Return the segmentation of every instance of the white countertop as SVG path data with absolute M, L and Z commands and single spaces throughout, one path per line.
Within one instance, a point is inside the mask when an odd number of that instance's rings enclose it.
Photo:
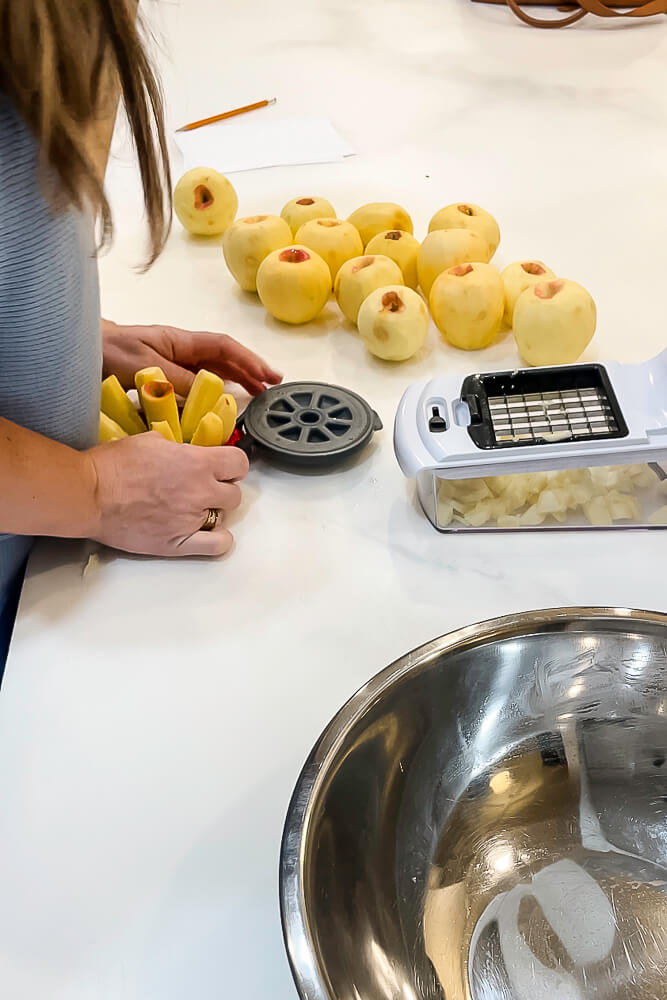
M 511 337 L 479 356 L 444 348 L 432 331 L 429 351 L 420 361 L 391 368 L 372 361 L 330 305 L 324 318 L 307 329 L 282 329 L 234 288 L 218 247 L 189 242 L 176 223 L 166 253 L 146 277 L 130 270 L 141 259 L 142 233 L 122 137 L 109 174 L 119 233 L 113 250 L 100 264 L 105 315 L 120 322 L 155 322 L 226 331 L 248 343 L 293 378 L 330 380 L 358 391 L 379 411 L 386 428 L 353 466 L 328 475 L 298 476 L 256 462 L 247 483 L 244 508 L 234 519 L 236 550 L 224 562 L 169 562 L 104 554 L 98 568 L 82 576 L 88 545 L 41 544 L 32 561 L 0 698 L 0 981 L 7 1000 L 211 1000 L 222 997 L 287 1000 L 295 995 L 282 945 L 277 894 L 278 855 L 283 818 L 300 767 L 319 732 L 345 699 L 371 675 L 407 650 L 451 629 L 506 612 L 561 605 L 620 605 L 665 610 L 667 534 L 660 532 L 439 536 L 419 511 L 393 457 L 390 425 L 405 384 L 436 371 L 464 373 L 516 364 Z M 664 348 L 667 112 L 667 30 L 663 20 L 627 28 L 592 21 L 565 33 L 539 33 L 519 26 L 507 11 L 474 6 L 465 0 L 292 2 L 191 0 L 156 5 L 164 35 L 166 85 L 171 123 L 275 94 L 283 115 L 327 115 L 360 153 L 340 164 L 234 174 L 242 213 L 277 211 L 288 198 L 313 191 L 329 197 L 343 216 L 367 200 L 396 200 L 412 211 L 419 236 L 436 208 L 469 197 L 497 214 L 504 234 L 497 263 L 533 254 L 590 288 L 599 306 L 599 333 L 586 357 L 640 361 Z

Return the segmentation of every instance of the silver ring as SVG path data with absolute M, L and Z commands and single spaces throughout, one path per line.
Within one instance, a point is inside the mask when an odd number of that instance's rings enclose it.
M 217 526 L 220 515 L 220 509 L 209 508 L 206 519 L 200 530 L 205 531 L 213 531 Z

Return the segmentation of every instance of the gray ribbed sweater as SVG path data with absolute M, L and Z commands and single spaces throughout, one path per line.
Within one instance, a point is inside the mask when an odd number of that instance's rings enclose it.
M 101 340 L 97 269 L 92 221 L 86 216 L 73 211 L 54 214 L 41 194 L 37 173 L 35 141 L 6 98 L 0 94 L 0 416 L 79 449 L 91 446 L 97 440 L 101 367 Z M 15 599 L 32 539 L 0 534 L 0 677 L 11 629 Z M 0 493 L 4 474 L 0 464 Z M 2 533 L 2 514 L 0 505 L 0 529 Z

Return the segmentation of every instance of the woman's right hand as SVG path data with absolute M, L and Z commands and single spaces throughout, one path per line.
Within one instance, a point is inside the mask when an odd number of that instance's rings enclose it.
M 247 475 L 249 466 L 247 456 L 239 448 L 185 446 L 168 441 L 155 432 L 128 437 L 92 448 L 86 454 L 93 466 L 96 478 L 97 524 L 89 536 L 106 545 L 129 552 L 161 556 L 220 556 L 227 552 L 233 543 L 232 534 L 220 524 L 212 531 L 200 531 L 211 508 L 221 510 L 220 521 L 226 512 L 236 509 L 241 501 L 241 489 L 236 483 Z

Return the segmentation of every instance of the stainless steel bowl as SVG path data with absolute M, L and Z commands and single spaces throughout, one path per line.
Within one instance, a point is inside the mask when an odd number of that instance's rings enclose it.
M 299 779 L 287 817 L 281 853 L 281 903 L 285 941 L 298 990 L 304 1000 L 624 1000 L 666 1000 L 667 989 L 667 614 L 574 608 L 507 617 L 455 632 L 412 652 L 376 676 L 345 705 L 320 738 Z

